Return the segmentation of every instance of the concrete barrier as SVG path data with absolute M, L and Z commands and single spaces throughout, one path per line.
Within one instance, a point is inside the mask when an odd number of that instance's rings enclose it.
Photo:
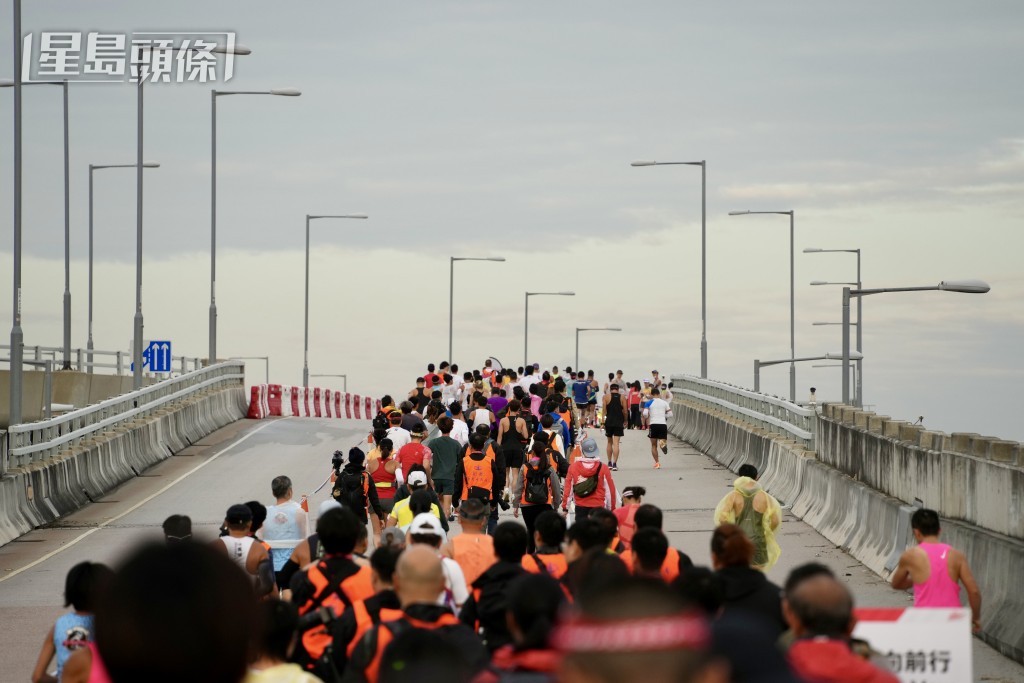
M 855 479 L 839 468 L 819 460 L 815 453 L 797 443 L 694 401 L 675 399 L 670 432 L 735 471 L 744 462 L 758 466 L 763 486 L 783 503 L 791 505 L 792 512 L 879 575 L 889 577 L 904 549 L 914 544 L 909 523 L 915 497 L 930 496 L 932 469 L 941 465 L 916 446 L 903 455 L 924 458 L 924 462 L 908 460 L 886 464 L 894 472 L 903 467 L 904 493 L 915 495 L 906 502 L 876 489 L 867 481 Z M 1020 591 L 1024 557 L 1024 542 L 980 527 L 943 511 L 943 539 L 965 553 L 981 588 L 984 606 L 982 639 L 1004 654 L 1024 663 L 1024 596 Z M 863 458 L 864 441 L 850 433 L 858 422 L 883 433 L 899 432 L 898 421 L 848 411 L 846 417 L 839 407 L 825 406 L 818 429 L 819 443 L 827 440 L 835 461 L 873 462 L 876 470 L 862 469 L 861 476 L 876 476 L 887 456 Z M 1002 449 L 992 460 L 1017 457 L 1016 444 L 1008 447 L 997 441 L 986 445 L 987 454 Z M 959 485 L 949 484 L 962 494 L 983 498 L 990 493 L 983 488 L 969 494 L 962 492 L 978 485 L 978 479 L 960 478 Z M 833 430 L 827 423 L 849 418 L 848 430 Z M 1018 508 L 1002 507 L 1003 518 L 1019 517 Z M 961 440 L 966 448 L 977 441 L 977 434 Z M 938 507 L 940 500 L 921 499 L 930 507 Z M 943 438 L 950 442 L 959 435 Z M 915 434 L 919 443 L 923 432 Z
M 0 546 L 41 525 L 46 524 L 74 511 L 131 478 L 225 425 L 245 417 L 247 403 L 243 386 L 229 388 L 213 388 L 196 393 L 148 416 L 99 434 L 46 461 L 11 470 L 0 479 Z

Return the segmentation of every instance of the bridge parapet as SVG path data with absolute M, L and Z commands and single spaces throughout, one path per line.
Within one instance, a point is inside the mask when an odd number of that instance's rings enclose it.
M 838 404 L 825 405 L 819 420 L 818 460 L 875 489 L 909 504 L 920 503 L 937 511 L 944 518 L 962 520 L 987 530 L 1024 540 L 1024 517 L 1018 513 L 1024 506 L 1024 449 L 1020 443 L 968 433 L 948 434 Z
M 671 377 L 673 384 L 672 394 L 693 401 L 707 408 L 719 410 L 771 433 L 778 434 L 801 443 L 806 449 L 815 450 L 817 422 L 815 408 L 801 406 L 784 399 L 764 394 L 726 383 L 684 375 L 676 375 Z

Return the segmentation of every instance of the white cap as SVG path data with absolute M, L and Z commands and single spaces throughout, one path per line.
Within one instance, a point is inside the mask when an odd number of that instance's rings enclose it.
M 421 471 L 417 471 L 410 474 L 407 479 L 407 483 L 409 487 L 421 486 L 425 486 L 428 484 L 426 473 Z
M 408 534 L 431 534 L 445 539 L 445 534 L 439 519 L 433 513 L 427 512 L 418 514 L 413 520 L 408 530 Z

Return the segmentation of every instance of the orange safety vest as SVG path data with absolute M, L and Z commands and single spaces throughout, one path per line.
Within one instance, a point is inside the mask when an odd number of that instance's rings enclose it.
M 453 558 L 462 570 L 468 587 L 497 561 L 494 551 L 493 538 L 485 534 L 468 534 L 462 533 L 451 538 Z
M 493 473 L 492 468 L 495 457 L 493 450 L 488 448 L 487 452 L 481 460 L 475 460 L 472 453 L 467 453 L 463 460 L 464 483 L 462 500 L 468 500 L 470 488 L 476 487 L 484 489 L 490 493 L 493 488 Z
M 678 551 L 674 548 L 670 547 L 660 570 L 661 577 L 666 583 L 670 583 L 679 577 L 680 556 Z M 634 566 L 632 553 L 627 551 L 619 555 L 619 557 L 631 572 L 634 573 Z
M 398 624 L 403 624 L 402 628 L 412 628 L 426 630 L 435 630 L 445 626 L 453 626 L 461 623 L 454 614 L 447 613 L 435 622 L 424 622 L 404 615 L 398 619 L 386 622 L 382 620 L 377 629 L 377 638 L 376 651 L 372 660 L 365 670 L 365 677 L 369 683 L 377 683 L 382 656 L 386 648 L 392 641 L 396 634 L 391 630 Z
M 541 573 L 546 573 L 553 578 L 557 580 L 562 578 L 568 567 L 568 563 L 563 553 L 549 554 L 541 554 L 537 553 L 524 555 L 521 562 L 522 567 L 528 572 L 536 574 Z
M 369 567 L 363 567 L 348 576 L 338 584 L 332 585 L 326 573 L 327 565 L 326 560 L 321 560 L 307 571 L 307 579 L 315 589 L 314 595 L 303 605 L 299 607 L 299 614 L 304 615 L 318 608 L 329 608 L 338 618 L 353 602 L 371 597 L 374 592 L 368 581 Z M 303 646 L 310 657 L 314 660 L 320 659 L 333 639 L 325 626 L 321 625 L 305 632 L 302 637 Z
M 347 648 L 347 653 L 350 658 L 355 648 L 369 630 L 377 623 L 396 620 L 401 618 L 403 614 L 400 609 L 380 608 L 376 622 L 367 608 L 365 599 L 353 603 L 352 608 L 356 623 L 356 628 L 355 635 Z

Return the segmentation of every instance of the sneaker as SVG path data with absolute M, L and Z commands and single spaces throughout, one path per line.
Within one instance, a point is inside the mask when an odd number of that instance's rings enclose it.
M 661 465 L 660 462 L 656 462 L 653 467 L 655 469 L 661 469 Z
M 661 450 L 663 454 L 667 455 L 668 451 L 667 442 L 665 444 L 661 446 Z
M 451 522 L 455 522 L 456 520 L 456 518 L 454 514 L 450 514 L 448 518 L 448 521 Z

